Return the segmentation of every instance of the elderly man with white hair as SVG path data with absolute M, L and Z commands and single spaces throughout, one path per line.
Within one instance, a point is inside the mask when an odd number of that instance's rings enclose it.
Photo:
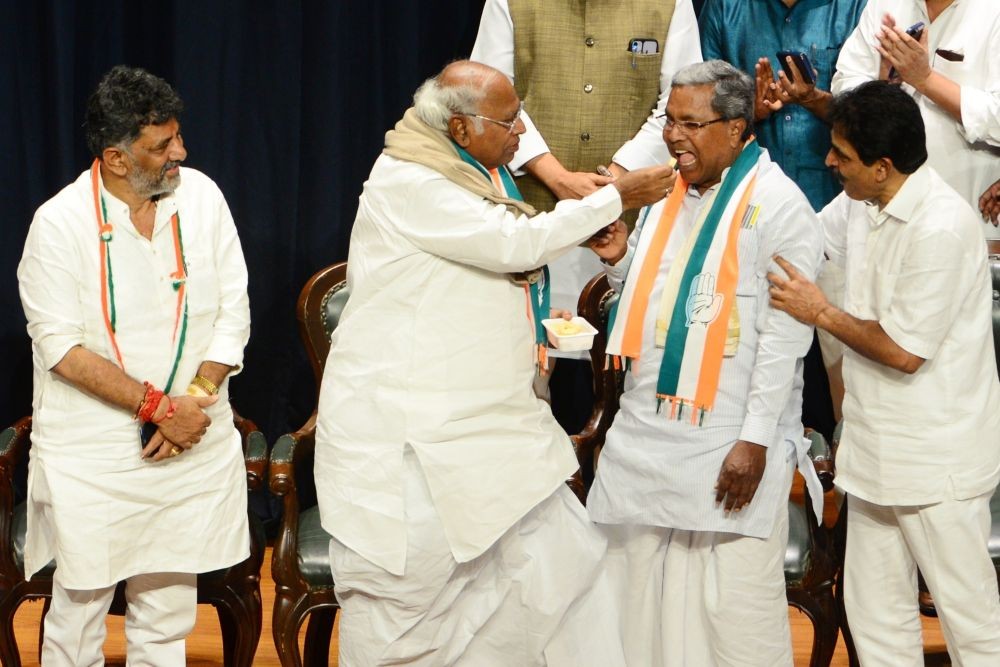
M 544 364 L 544 333 L 539 322 L 548 315 L 547 262 L 607 228 L 621 212 L 659 199 L 674 180 L 669 166 L 629 173 L 582 200 L 561 203 L 554 212 L 536 215 L 522 200 L 506 167 L 524 130 L 520 101 L 508 79 L 490 67 L 464 61 L 451 64 L 417 91 L 415 105 L 386 137 L 386 146 L 365 185 L 351 237 L 348 265 L 349 300 L 333 339 L 319 402 L 316 473 L 322 524 L 331 535 L 331 563 L 341 608 L 340 664 L 346 667 L 377 665 L 624 665 L 617 621 L 601 566 L 606 544 L 564 482 L 577 466 L 570 441 L 532 390 L 533 376 Z

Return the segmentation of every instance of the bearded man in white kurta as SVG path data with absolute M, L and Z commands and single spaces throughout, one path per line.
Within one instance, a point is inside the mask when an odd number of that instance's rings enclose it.
M 55 558 L 52 604 L 45 620 L 42 662 L 46 665 L 103 665 L 104 619 L 118 581 L 126 580 L 128 661 L 130 665 L 184 666 L 186 637 L 196 622 L 196 574 L 233 565 L 249 556 L 245 477 L 240 442 L 228 401 L 227 376 L 240 367 L 249 332 L 247 273 L 233 220 L 219 188 L 201 172 L 179 167 L 186 155 L 177 118 L 183 104 L 169 84 L 140 69 L 117 66 L 103 78 L 87 105 L 86 137 L 95 158 L 93 166 L 36 211 L 17 274 L 32 343 L 34 368 L 33 421 L 24 570 L 28 579 Z
M 331 535 L 331 564 L 341 609 L 340 664 L 344 667 L 383 665 L 623 666 L 616 614 L 600 567 L 605 543 L 563 481 L 578 467 L 569 439 L 531 389 L 545 336 L 537 326 L 548 314 L 545 263 L 605 228 L 623 210 L 656 200 L 673 181 L 668 166 L 637 170 L 581 200 L 561 203 L 555 211 L 531 217 L 504 165 L 512 158 L 524 127 L 515 90 L 503 73 L 481 64 L 458 61 L 419 88 L 413 107 L 392 130 L 364 188 L 352 233 L 347 278 L 351 296 L 332 339 L 318 409 L 315 474 L 322 525 Z
M 716 59 L 685 67 L 675 75 L 666 110 L 664 140 L 677 160 L 678 182 L 668 198 L 643 211 L 627 245 L 623 228 L 596 250 L 608 264 L 608 278 L 621 293 L 607 345 L 613 361 L 629 365 L 619 411 L 606 439 L 587 506 L 608 537 L 608 568 L 620 604 L 628 665 L 792 665 L 783 569 L 788 527 L 787 502 L 794 467 L 806 458 L 801 416 L 802 359 L 811 344 L 812 328 L 768 307 L 765 274 L 775 253 L 790 254 L 813 276 L 821 258 L 822 237 L 817 219 L 804 195 L 752 138 L 754 86 L 749 76 Z M 815 499 L 823 497 L 813 470 L 801 465 Z

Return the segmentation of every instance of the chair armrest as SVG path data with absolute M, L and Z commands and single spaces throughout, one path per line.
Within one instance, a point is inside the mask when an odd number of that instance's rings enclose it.
M 268 460 L 266 439 L 252 420 L 242 417 L 233 406 L 233 413 L 234 425 L 240 434 L 247 475 L 247 487 L 250 492 L 260 489 L 265 482 Z
M 17 421 L 14 425 L 7 428 L 0 432 L 0 484 L 5 488 L 5 493 L 0 494 L 0 511 L 6 509 L 3 496 L 10 494 L 9 503 L 12 509 L 13 496 L 11 487 L 14 481 L 15 472 L 20 461 L 25 457 L 30 446 L 30 435 L 32 419 L 29 415 Z
M 272 548 L 272 577 L 279 588 L 302 589 L 308 587 L 301 573 L 298 562 L 299 500 L 295 476 L 296 464 L 313 455 L 315 450 L 315 435 L 316 413 L 314 412 L 305 425 L 295 432 L 280 436 L 271 449 L 268 471 L 269 488 L 273 494 L 282 499 L 282 514 L 278 532 Z
M 272 448 L 270 455 L 270 460 L 268 473 L 269 485 L 271 492 L 280 497 L 293 496 L 296 488 L 294 474 L 296 462 L 314 454 L 315 448 L 315 435 L 316 413 L 314 412 L 304 426 L 294 432 L 280 436 Z
M 824 490 L 829 492 L 833 487 L 833 482 L 835 474 L 835 467 L 831 448 L 822 434 L 811 429 L 806 429 L 805 434 L 810 441 L 809 455 Z
M 245 452 L 244 457 L 247 473 L 248 491 L 255 491 L 262 488 L 267 478 L 268 459 L 267 444 L 264 434 L 256 430 L 247 435 L 245 442 Z

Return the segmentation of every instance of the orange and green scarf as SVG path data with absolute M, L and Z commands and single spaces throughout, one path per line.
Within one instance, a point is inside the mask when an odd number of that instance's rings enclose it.
M 679 230 L 675 223 L 688 187 L 680 175 L 658 221 L 649 226 L 645 217 L 637 230 L 638 242 L 620 298 L 610 315 L 607 351 L 611 362 L 618 368 L 622 362 L 638 362 L 642 344 L 643 327 L 652 289 L 665 251 L 670 247 L 675 258 L 668 273 L 657 320 L 657 346 L 664 348 L 656 389 L 657 410 L 667 401 L 671 420 L 689 418 L 692 424 L 701 425 L 706 414 L 713 408 L 734 307 L 735 291 L 739 273 L 738 250 L 739 229 L 754 223 L 757 209 L 748 205 L 756 178 L 761 149 L 753 138 L 745 146 L 722 180 L 712 201 L 702 205 L 702 213 L 689 233 Z

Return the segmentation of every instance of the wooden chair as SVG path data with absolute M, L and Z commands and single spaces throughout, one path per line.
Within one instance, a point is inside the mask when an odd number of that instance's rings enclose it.
M 831 539 L 827 530 L 817 523 L 807 489 L 804 506 L 789 501 L 789 536 L 784 565 L 788 603 L 804 612 L 811 620 L 814 631 L 810 667 L 825 667 L 830 664 L 835 649 L 840 619 L 832 588 L 837 568 Z M 605 368 L 606 331 L 610 309 L 618 298 L 602 273 L 592 279 L 583 290 L 578 305 L 578 313 L 589 321 L 598 331 L 591 353 L 595 388 L 595 403 L 590 419 L 581 433 L 572 437 L 580 465 L 580 471 L 570 483 L 583 501 L 592 482 L 604 439 L 618 409 L 624 373 Z M 812 444 L 810 455 L 826 491 L 833 487 L 833 465 L 829 447 L 819 433 L 807 432 Z
M 21 661 L 13 630 L 13 617 L 22 602 L 32 599 L 45 599 L 43 618 L 50 604 L 54 561 L 33 576 L 31 581 L 24 581 L 23 558 L 26 529 L 26 503 L 15 504 L 14 483 L 18 464 L 25 460 L 30 446 L 31 417 L 26 417 L 0 433 L 0 544 L 6 545 L 0 551 L 0 662 L 6 667 L 20 667 Z M 262 626 L 262 604 L 260 590 L 260 573 L 266 545 L 263 527 L 254 514 L 248 510 L 251 536 L 250 557 L 232 567 L 197 575 L 197 602 L 214 606 L 219 617 L 224 650 L 224 664 L 233 667 L 251 667 L 259 640 Z M 241 435 L 247 472 L 248 491 L 261 488 L 267 463 L 266 441 L 253 422 L 233 413 L 235 424 Z M 118 585 L 110 613 L 121 615 L 125 613 L 124 582 Z M 41 647 L 43 630 L 39 629 L 39 652 Z
M 321 528 L 312 472 L 314 459 L 316 410 L 298 431 L 281 436 L 275 443 L 271 453 L 269 487 L 283 502 L 283 515 L 272 555 L 272 574 L 276 587 L 272 626 L 274 641 L 281 664 L 286 667 L 301 667 L 303 660 L 298 647 L 298 632 L 304 620 L 309 617 L 304 646 L 305 665 L 326 665 L 335 617 L 339 608 L 329 561 L 329 535 Z M 349 294 L 346 288 L 346 261 L 320 270 L 303 287 L 297 305 L 297 314 L 300 332 L 312 365 L 318 394 L 331 336 L 338 323 Z

